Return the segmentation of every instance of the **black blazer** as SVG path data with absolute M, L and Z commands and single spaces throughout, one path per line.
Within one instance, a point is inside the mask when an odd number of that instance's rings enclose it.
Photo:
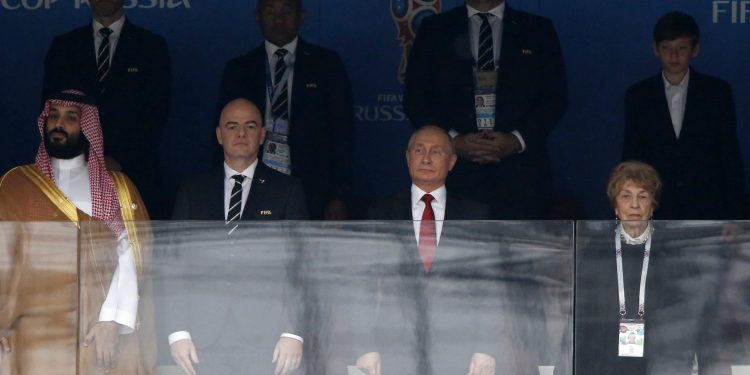
M 628 87 L 625 102 L 625 122 L 623 160 L 638 160 L 651 164 L 659 173 L 663 181 L 662 198 L 654 218 L 665 219 L 739 219 L 744 217 L 744 175 L 736 130 L 735 108 L 730 86 L 722 80 L 691 70 L 683 123 L 679 139 L 675 135 L 668 107 L 663 80 L 661 73 Z
M 552 176 L 546 145 L 547 136 L 560 119 L 566 107 L 566 84 L 564 64 L 557 35 L 552 24 L 548 19 L 515 10 L 506 4 L 504 19 L 497 85 L 496 131 L 510 132 L 518 129 L 526 144 L 526 151 L 499 162 L 480 165 L 460 158 L 449 178 L 449 184 L 455 191 L 468 195 L 491 206 L 493 219 L 541 219 L 550 201 L 552 192 Z M 405 84 L 404 109 L 415 128 L 430 124 L 454 130 L 461 134 L 477 132 L 474 102 L 473 67 L 475 63 L 470 50 L 469 23 L 466 7 L 462 5 L 449 11 L 425 19 L 421 25 L 409 58 Z
M 724 335 L 721 329 L 719 298 L 722 251 L 716 244 L 721 229 L 681 225 L 677 222 L 655 224 L 646 287 L 645 312 L 645 352 L 643 358 L 618 358 L 618 338 L 617 327 L 619 319 L 618 294 L 613 225 L 602 222 L 583 223 L 577 234 L 575 299 L 575 373 L 583 375 L 592 374 L 635 374 L 653 375 L 690 374 L 694 356 L 697 352 L 701 374 L 730 374 L 729 367 L 722 352 Z M 644 245 L 628 245 L 623 241 L 623 266 L 628 319 L 637 316 L 638 292 Z
M 301 184 L 294 178 L 283 174 L 269 168 L 259 162 L 256 168 L 248 197 L 240 220 L 308 220 L 308 215 Z M 224 168 L 217 168 L 207 173 L 196 176 L 185 182 L 180 188 L 177 194 L 172 220 L 225 220 L 224 207 Z
M 126 18 L 112 61 L 110 70 L 102 85 L 98 83 L 97 63 L 93 35 L 93 26 L 89 24 L 59 36 L 55 37 L 46 55 L 42 95 L 43 101 L 48 95 L 67 89 L 78 89 L 95 98 L 100 114 L 105 144 L 105 154 L 120 163 L 123 171 L 130 176 L 141 192 L 150 212 L 163 204 L 158 192 L 158 150 L 162 131 L 167 121 L 170 98 L 171 77 L 169 56 L 165 40 L 160 36 L 133 24 Z M 168 213 L 156 212 L 157 216 L 167 217 Z
M 380 261 L 382 275 L 378 284 L 382 290 L 377 295 L 395 293 L 400 296 L 398 305 L 382 305 L 374 326 L 378 337 L 385 341 L 378 343 L 383 359 L 384 370 L 407 374 L 433 374 L 466 372 L 472 353 L 479 352 L 489 354 L 496 359 L 498 367 L 515 374 L 533 374 L 535 368 L 527 362 L 525 355 L 512 355 L 523 352 L 521 336 L 509 322 L 514 311 L 501 302 L 510 296 L 505 283 L 501 281 L 513 274 L 508 264 L 501 264 L 502 257 L 514 258 L 505 245 L 497 242 L 497 226 L 492 222 L 451 223 L 456 220 L 487 220 L 490 216 L 487 206 L 467 198 L 448 192 L 445 219 L 434 262 L 429 272 L 424 272 L 413 230 L 410 191 L 404 191 L 388 199 L 373 202 L 368 213 L 368 220 L 401 220 L 405 222 L 383 228 L 393 237 L 389 243 L 386 236 L 381 239 L 383 247 L 394 246 L 396 251 Z
M 300 179 L 306 192 L 311 218 L 316 219 L 321 218 L 326 204 L 333 199 L 345 200 L 349 197 L 351 186 L 351 173 L 353 122 L 354 118 L 351 86 L 343 63 L 336 52 L 299 40 L 295 56 L 293 87 L 291 92 L 290 133 L 289 138 L 292 175 Z M 266 98 L 266 81 L 267 58 L 265 47 L 261 46 L 244 55 L 229 61 L 224 68 L 219 95 L 218 111 L 228 102 L 239 97 L 247 98 L 265 112 Z
M 188 226 L 176 222 L 171 238 L 172 257 L 162 271 L 167 297 L 165 301 L 165 318 L 166 334 L 184 330 L 189 331 L 198 348 L 210 348 L 228 329 L 256 339 L 263 351 L 271 350 L 280 333 L 287 332 L 303 335 L 301 311 L 304 305 L 299 294 L 301 286 L 293 281 L 298 277 L 299 247 L 293 240 L 288 226 L 273 222 L 257 223 L 251 226 L 242 225 L 229 236 L 222 225 L 224 220 L 224 168 L 217 168 L 207 173 L 197 176 L 184 183 L 179 190 L 172 219 L 214 221 L 206 225 L 195 223 Z M 256 168 L 249 194 L 241 217 L 242 221 L 305 220 L 308 216 L 301 185 L 294 177 L 282 174 L 259 163 Z

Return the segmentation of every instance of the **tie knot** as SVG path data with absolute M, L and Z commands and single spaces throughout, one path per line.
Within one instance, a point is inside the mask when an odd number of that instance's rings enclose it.
M 434 199 L 434 197 L 430 194 L 424 194 L 421 199 L 425 204 L 429 205 Z
M 105 27 L 101 29 L 100 28 L 99 32 L 104 38 L 108 38 L 113 32 L 113 30 L 107 27 Z
M 485 22 L 489 21 L 489 18 L 494 16 L 490 13 L 477 13 L 477 17 L 478 15 L 484 23 Z
M 275 52 L 275 56 L 280 59 L 283 59 L 288 52 L 286 49 L 282 48 L 280 48 Z
M 234 175 L 231 177 L 235 180 L 235 184 L 236 183 L 242 184 L 245 178 L 245 176 L 240 174 L 236 174 L 238 175 Z

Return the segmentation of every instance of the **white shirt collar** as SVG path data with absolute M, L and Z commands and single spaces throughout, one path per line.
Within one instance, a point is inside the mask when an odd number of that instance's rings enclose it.
M 466 6 L 468 13 L 468 17 L 470 18 L 477 14 L 482 13 L 489 13 L 501 20 L 503 19 L 505 7 L 505 0 L 502 3 L 487 12 L 481 12 L 467 4 Z
M 664 74 L 662 71 L 662 78 L 666 89 L 673 88 L 686 89 L 688 85 L 689 81 L 690 74 L 690 70 L 687 71 L 687 72 L 681 81 L 681 82 L 676 85 L 671 84 L 667 79 Z
M 121 33 L 125 20 L 125 16 L 123 13 L 123 16 L 108 27 L 112 30 L 112 35 L 116 40 Z M 98 31 L 105 27 L 100 23 L 94 19 L 93 22 L 93 29 L 95 37 L 101 36 Z
M 243 171 L 235 171 L 224 162 L 223 165 L 224 166 L 225 182 L 230 182 L 230 181 L 234 175 L 240 174 L 246 177 L 246 182 L 248 179 L 253 180 L 255 170 L 257 166 L 258 161 L 257 158 L 254 162 Z
M 629 234 L 622 228 L 622 224 L 620 224 L 620 232 L 622 237 L 628 245 L 639 245 L 645 243 L 650 237 L 653 231 L 653 227 L 651 222 L 649 220 L 648 226 L 641 235 L 637 237 L 633 237 Z
M 299 37 L 295 37 L 291 42 L 281 47 L 279 47 L 270 42 L 266 40 L 264 43 L 267 55 L 270 59 L 274 55 L 276 51 L 282 48 L 287 49 L 288 54 L 295 55 L 296 49 L 298 42 Z
M 416 207 L 420 203 L 422 196 L 429 193 L 433 196 L 434 202 L 438 203 L 443 206 L 445 205 L 447 192 L 445 184 L 431 192 L 426 192 L 421 189 L 412 183 L 411 188 L 411 203 L 412 207 Z
M 80 168 L 86 166 L 85 154 L 82 154 L 70 159 L 61 159 L 50 157 L 51 163 L 53 168 L 57 170 L 71 170 Z

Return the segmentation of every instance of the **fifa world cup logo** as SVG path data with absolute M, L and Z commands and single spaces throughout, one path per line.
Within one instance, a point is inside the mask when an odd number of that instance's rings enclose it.
M 419 25 L 424 18 L 439 13 L 441 0 L 390 0 L 390 10 L 396 26 L 398 35 L 397 37 L 403 50 L 399 66 L 398 81 L 403 83 L 408 62 L 408 56 L 412 48 L 416 33 Z

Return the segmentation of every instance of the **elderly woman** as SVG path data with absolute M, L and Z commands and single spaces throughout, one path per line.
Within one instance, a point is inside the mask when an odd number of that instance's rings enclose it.
M 611 174 L 607 190 L 617 221 L 614 227 L 608 222 L 585 222 L 579 224 L 576 259 L 575 374 L 615 374 L 690 375 L 697 355 L 700 374 L 730 374 L 730 369 L 721 361 L 720 326 L 717 317 L 717 296 L 718 287 L 711 276 L 702 275 L 699 260 L 711 252 L 711 234 L 716 232 L 716 226 L 695 226 L 656 224 L 651 219 L 658 202 L 662 182 L 652 166 L 638 162 L 625 162 L 618 165 Z

